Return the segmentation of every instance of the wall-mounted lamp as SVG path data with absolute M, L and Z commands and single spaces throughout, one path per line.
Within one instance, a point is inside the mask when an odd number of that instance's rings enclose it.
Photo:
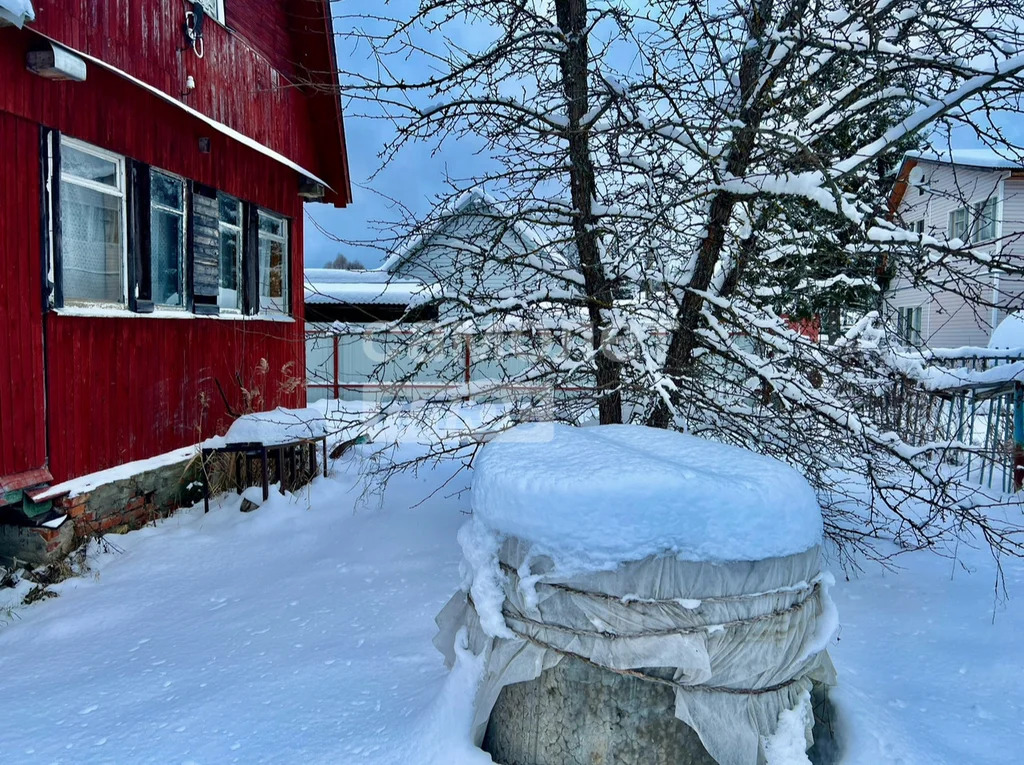
M 326 193 L 326 189 L 323 184 L 309 178 L 301 177 L 299 181 L 299 196 L 310 201 L 317 201 L 322 200 Z
M 43 42 L 26 54 L 26 66 L 28 70 L 42 77 L 57 81 L 66 81 L 81 82 L 86 80 L 87 70 L 86 62 L 81 58 L 63 47 L 49 42 Z

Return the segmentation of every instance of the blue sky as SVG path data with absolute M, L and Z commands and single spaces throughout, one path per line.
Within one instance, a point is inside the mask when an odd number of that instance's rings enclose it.
M 343 210 L 320 204 L 306 204 L 305 262 L 308 267 L 318 267 L 342 253 L 372 269 L 381 263 L 386 253 L 368 243 L 394 237 L 395 233 L 381 236 L 378 221 L 396 221 L 402 216 L 391 200 L 399 200 L 417 219 L 425 216 L 437 202 L 437 196 L 448 190 L 445 181 L 447 175 L 464 178 L 479 170 L 485 162 L 475 154 L 479 146 L 447 144 L 440 148 L 420 143 L 406 146 L 393 161 L 370 181 L 370 176 L 380 168 L 379 154 L 395 139 L 395 129 L 388 120 L 374 119 L 366 103 L 352 104 L 343 98 L 347 146 L 353 189 L 353 203 Z M 336 0 L 332 4 L 336 31 L 340 33 L 358 26 L 366 28 L 370 22 L 353 20 L 360 14 L 408 15 L 417 6 L 416 0 L 393 0 L 385 5 L 381 0 Z M 338 37 L 336 46 L 341 70 L 357 70 L 367 65 L 366 53 L 343 37 Z M 999 120 L 1011 140 L 1024 139 L 1019 112 Z M 960 148 L 975 148 L 981 144 L 968 130 L 956 130 L 955 143 Z M 396 60 L 391 64 L 393 73 L 415 79 L 423 74 Z M 467 27 L 456 31 L 465 43 L 475 32 Z
M 375 221 L 395 221 L 401 217 L 390 200 L 398 200 L 418 218 L 422 218 L 435 206 L 438 195 L 446 191 L 445 174 L 460 177 L 472 175 L 482 164 L 475 154 L 477 147 L 447 145 L 436 151 L 432 145 L 418 144 L 405 147 L 395 160 L 368 184 L 368 179 L 380 166 L 379 154 L 396 136 L 391 122 L 363 115 L 369 108 L 365 103 L 351 104 L 342 94 L 346 136 L 354 202 L 343 210 L 320 204 L 306 204 L 305 263 L 311 267 L 321 266 L 341 252 L 371 268 L 380 264 L 385 254 L 380 249 L 360 243 L 382 239 Z M 396 17 L 410 14 L 418 4 L 415 0 L 393 0 L 386 5 L 380 0 L 336 0 L 332 5 L 336 32 L 343 33 L 346 29 L 373 27 L 367 22 L 351 18 L 361 14 L 389 14 Z M 365 51 L 357 49 L 351 41 L 341 36 L 336 38 L 339 69 L 358 70 L 367 64 Z M 414 79 L 423 73 L 399 62 L 392 62 L 393 73 Z

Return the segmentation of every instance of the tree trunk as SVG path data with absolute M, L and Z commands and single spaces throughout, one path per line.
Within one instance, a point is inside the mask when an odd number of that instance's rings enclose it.
M 677 311 L 663 369 L 665 375 L 678 385 L 693 362 L 693 352 L 697 346 L 697 332 L 704 298 L 695 293 L 707 291 L 711 284 L 715 268 L 722 256 L 727 231 L 738 198 L 734 193 L 722 190 L 713 197 L 708 212 L 708 227 L 697 253 L 696 262 L 684 297 Z M 763 99 L 771 90 L 771 80 L 765 76 L 763 53 L 764 36 L 772 11 L 772 0 L 753 4 L 748 22 L 750 43 L 743 52 L 740 63 L 737 119 L 740 124 L 728 152 L 724 170 L 726 177 L 739 177 L 747 172 L 763 113 Z M 648 415 L 647 426 L 668 428 L 672 422 L 674 406 L 659 396 Z
M 595 173 L 589 145 L 590 127 L 583 122 L 589 108 L 587 9 L 587 0 L 555 0 L 557 23 L 566 40 L 565 50 L 560 55 L 561 79 L 567 107 L 568 125 L 568 157 L 572 199 L 575 212 L 573 231 L 587 298 L 587 309 L 595 358 L 600 424 L 613 424 L 622 422 L 621 379 L 621 364 L 602 349 L 609 326 L 603 312 L 613 304 L 612 288 L 605 274 L 598 240 L 597 219 L 593 212 L 593 204 L 596 193 Z

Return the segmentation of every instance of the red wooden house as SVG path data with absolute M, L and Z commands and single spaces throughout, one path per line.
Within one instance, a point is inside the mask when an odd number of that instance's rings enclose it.
M 225 402 L 242 406 L 243 389 L 259 389 L 258 408 L 304 405 L 304 342 L 302 256 L 304 199 L 319 199 L 344 207 L 350 197 L 329 1 L 325 0 L 36 0 L 0 0 L 0 479 L 0 497 L 25 486 L 67 479 L 192 444 L 228 425 Z

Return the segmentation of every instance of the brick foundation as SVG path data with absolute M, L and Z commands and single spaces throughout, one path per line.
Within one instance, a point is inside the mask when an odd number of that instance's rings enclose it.
M 66 555 L 73 549 L 76 543 L 73 524 L 65 521 L 59 528 L 27 527 L 0 525 L 0 562 L 10 563 L 15 560 L 33 565 L 45 565 Z
M 84 538 L 120 527 L 138 528 L 155 519 L 167 516 L 183 505 L 196 501 L 198 495 L 188 487 L 197 479 L 197 470 L 189 466 L 192 460 L 184 460 L 98 486 L 84 493 L 64 497 L 55 501 L 55 509 L 68 515 L 77 537 Z

